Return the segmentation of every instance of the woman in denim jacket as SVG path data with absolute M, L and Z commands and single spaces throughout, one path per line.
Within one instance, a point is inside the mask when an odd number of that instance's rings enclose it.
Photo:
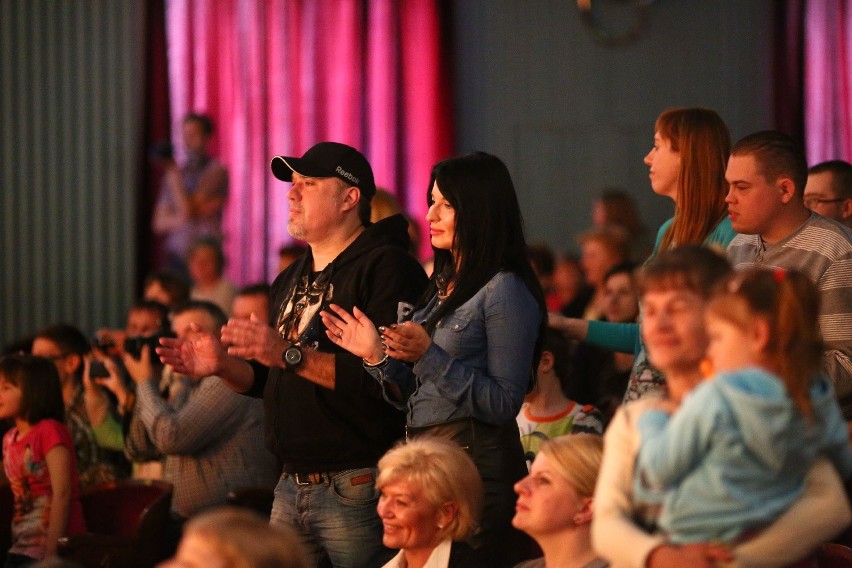
M 510 527 L 514 511 L 513 484 L 527 474 L 515 419 L 535 372 L 546 313 L 544 297 L 528 260 L 519 204 L 508 168 L 496 157 L 482 152 L 443 161 L 434 166 L 427 194 L 430 236 L 435 256 L 435 271 L 427 291 L 408 321 L 377 327 L 356 307 L 351 314 L 334 305 L 322 315 L 330 339 L 363 359 L 366 369 L 382 384 L 387 401 L 407 413 L 407 438 L 425 433 L 452 439 L 468 450 L 486 485 L 482 526 L 473 543 L 487 566 L 512 566 L 531 552 L 524 535 Z

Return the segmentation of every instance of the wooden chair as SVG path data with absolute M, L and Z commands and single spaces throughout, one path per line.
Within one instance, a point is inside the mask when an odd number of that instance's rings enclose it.
M 816 555 L 817 565 L 821 568 L 848 568 L 852 567 L 852 548 L 840 544 L 832 543 L 822 544 Z
M 163 481 L 130 479 L 103 484 L 87 490 L 80 496 L 88 533 L 60 538 L 58 548 L 59 556 L 78 563 L 87 568 L 151 568 L 164 558 L 163 543 L 164 531 L 169 518 L 172 495 L 172 484 Z

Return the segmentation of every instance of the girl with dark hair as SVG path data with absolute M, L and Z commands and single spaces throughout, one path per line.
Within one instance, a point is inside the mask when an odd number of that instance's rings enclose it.
M 407 412 L 407 437 L 428 433 L 450 438 L 467 448 L 483 479 L 485 491 L 482 531 L 478 534 L 482 566 L 510 566 L 527 556 L 523 535 L 509 526 L 514 512 L 513 484 L 527 473 L 515 419 L 535 372 L 546 318 L 545 301 L 537 279 L 528 260 L 520 208 L 508 168 L 496 157 L 482 152 L 443 161 L 434 166 L 427 195 L 430 232 L 436 267 L 425 295 L 407 321 L 377 328 L 357 307 L 351 314 L 335 305 L 322 314 L 329 339 L 364 359 L 365 368 L 382 384 L 388 402 Z
M 70 534 L 77 534 L 85 531 L 82 509 L 79 500 L 79 486 L 76 470 L 74 448 L 70 433 L 64 424 L 65 414 L 58 372 L 52 362 L 47 359 L 26 355 L 9 355 L 0 359 L 0 419 L 14 419 L 15 426 L 3 437 L 3 463 L 14 497 L 14 514 L 12 520 L 12 544 L 5 566 L 10 567 L 24 566 L 56 554 L 58 538 Z

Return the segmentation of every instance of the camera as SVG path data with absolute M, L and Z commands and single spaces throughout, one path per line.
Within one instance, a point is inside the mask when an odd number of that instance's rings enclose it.
M 89 375 L 92 378 L 107 378 L 110 376 L 108 370 L 103 362 L 93 358 L 90 362 Z
M 159 345 L 159 339 L 164 336 L 162 333 L 149 336 L 126 337 L 124 344 L 124 348 L 125 352 L 135 359 L 140 359 L 143 346 L 148 344 L 149 348 L 149 353 L 152 363 L 158 363 L 159 359 L 154 349 Z

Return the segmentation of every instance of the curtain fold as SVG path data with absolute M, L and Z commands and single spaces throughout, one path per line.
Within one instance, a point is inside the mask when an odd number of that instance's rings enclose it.
M 333 139 L 361 149 L 373 165 L 377 184 L 396 194 L 417 220 L 425 216 L 425 192 L 432 163 L 447 156 L 451 148 L 450 110 L 446 104 L 445 63 L 441 55 L 441 32 L 435 0 L 332 0 L 167 0 L 167 27 L 172 126 L 178 125 L 187 112 L 207 112 L 215 119 L 217 130 L 210 150 L 229 167 L 230 195 L 224 214 L 225 251 L 229 261 L 227 275 L 239 284 L 274 278 L 277 248 L 291 240 L 286 234 L 287 186 L 272 178 L 268 161 L 276 154 L 299 155 L 316 142 Z
M 804 56 L 804 103 L 806 152 L 809 165 L 832 159 L 841 159 L 852 161 L 852 73 L 852 0 L 823 0 L 816 2 L 807 2 L 805 9 Z

